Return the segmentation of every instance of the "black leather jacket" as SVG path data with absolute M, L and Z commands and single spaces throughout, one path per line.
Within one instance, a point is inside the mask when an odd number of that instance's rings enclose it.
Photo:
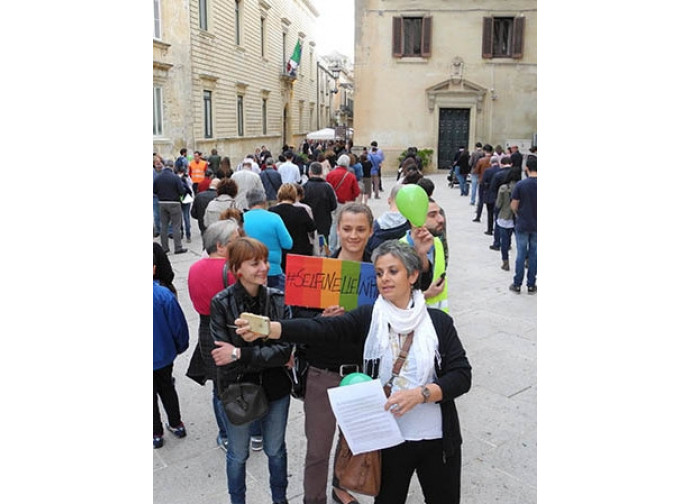
M 291 347 L 290 343 L 274 340 L 247 342 L 235 333 L 235 329 L 230 327 L 243 311 L 266 315 L 272 320 L 291 318 L 291 307 L 284 305 L 284 294 L 277 289 L 261 287 L 257 298 L 259 309 L 252 309 L 245 303 L 251 298 L 239 281 L 214 296 L 211 302 L 211 313 L 210 330 L 214 340 L 227 342 L 241 348 L 241 355 L 238 360 L 227 365 L 218 367 L 218 382 L 221 390 L 231 382 L 237 381 L 261 383 L 269 401 L 279 399 L 290 393 L 290 383 L 285 366 L 290 357 Z

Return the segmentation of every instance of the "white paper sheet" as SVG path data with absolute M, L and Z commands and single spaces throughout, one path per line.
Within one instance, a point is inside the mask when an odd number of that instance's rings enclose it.
M 356 454 L 398 445 L 404 441 L 397 423 L 392 413 L 384 409 L 386 399 L 380 380 L 374 380 L 366 382 L 328 389 L 329 400 L 337 421 L 345 437 L 352 452 Z

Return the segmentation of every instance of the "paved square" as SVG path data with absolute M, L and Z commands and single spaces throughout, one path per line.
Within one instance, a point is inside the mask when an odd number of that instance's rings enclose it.
M 486 235 L 486 211 L 480 223 L 473 222 L 475 207 L 469 204 L 469 197 L 461 197 L 457 187 L 448 187 L 445 171 L 430 176 L 436 187 L 433 196 L 446 213 L 449 250 L 448 274 L 450 311 L 473 369 L 473 385 L 470 391 L 456 400 L 463 436 L 462 503 L 467 504 L 483 504 L 494 502 L 509 504 L 533 504 L 537 502 L 537 295 L 516 294 L 508 291 L 514 271 L 515 247 L 511 251 L 510 272 L 501 270 L 500 252 L 488 249 L 492 239 Z M 192 219 L 192 244 L 185 244 L 189 253 L 169 256 L 175 272 L 175 285 L 190 328 L 190 349 L 175 360 L 174 372 L 183 418 L 189 435 L 182 440 L 166 434 L 164 447 L 153 451 L 153 504 L 229 504 L 225 471 L 225 454 L 214 442 L 217 432 L 211 404 L 211 386 L 201 387 L 184 375 L 197 340 L 198 315 L 193 309 L 187 290 L 187 273 L 191 265 L 202 256 L 201 239 L 196 221 Z M 287 434 L 289 486 L 288 499 L 294 503 L 302 503 L 302 474 L 306 445 L 304 436 L 302 402 L 292 399 Z M 263 452 L 253 452 L 247 463 L 247 501 L 253 504 L 270 504 L 267 462 Z M 414 477 L 407 502 L 413 504 L 425 502 Z M 387 209 L 386 198 L 369 202 L 375 217 Z M 383 185 L 386 195 L 396 180 L 392 177 L 383 177 Z M 362 504 L 374 502 L 372 497 L 356 496 Z

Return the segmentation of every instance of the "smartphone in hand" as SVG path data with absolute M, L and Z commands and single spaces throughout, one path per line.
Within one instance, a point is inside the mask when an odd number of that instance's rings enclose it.
M 269 318 L 265 316 L 253 314 L 253 313 L 244 312 L 240 314 L 240 318 L 248 321 L 250 329 L 252 332 L 266 336 L 268 336 L 270 332 Z

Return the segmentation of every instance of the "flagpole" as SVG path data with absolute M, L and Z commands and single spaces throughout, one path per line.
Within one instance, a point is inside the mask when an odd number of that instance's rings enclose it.
M 300 40 L 297 39 L 292 55 L 286 66 L 286 72 L 290 78 L 289 79 L 290 96 L 289 99 L 289 110 L 292 111 L 292 105 L 294 94 L 294 82 L 297 77 L 297 70 L 300 64 L 301 58 L 302 46 Z M 286 137 L 286 143 L 290 143 Z M 293 136 L 291 132 L 289 136 Z

